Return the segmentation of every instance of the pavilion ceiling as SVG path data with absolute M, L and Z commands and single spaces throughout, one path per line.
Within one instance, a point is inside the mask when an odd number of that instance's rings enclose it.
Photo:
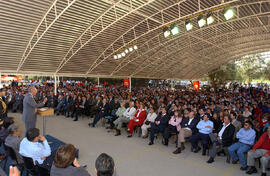
M 248 54 L 269 51 L 270 43 L 270 1 L 266 0 L 50 0 L 34 1 L 30 0 L 14 1 L 0 0 L 0 73 L 10 73 L 79 76 L 124 77 L 165 78 L 190 79 L 199 78 L 231 60 Z M 197 27 L 197 16 L 201 14 L 206 15 L 210 10 L 215 18 L 214 24 L 201 28 Z M 180 25 L 180 33 L 177 37 L 163 38 L 163 28 L 173 23 Z M 120 59 L 114 59 L 114 55 L 131 45 L 138 45 L 137 50 Z M 226 22 L 222 16 L 224 7 L 232 7 L 236 9 L 236 17 Z M 193 22 L 193 29 L 187 32 L 183 27 L 187 18 Z

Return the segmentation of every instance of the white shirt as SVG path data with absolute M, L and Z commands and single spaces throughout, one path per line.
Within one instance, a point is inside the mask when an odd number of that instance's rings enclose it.
M 36 161 L 40 164 L 41 164 L 45 161 L 41 159 L 44 157 L 47 157 L 51 155 L 51 149 L 49 145 L 48 144 L 47 140 L 44 141 L 40 143 L 41 142 L 33 142 L 29 141 L 26 137 L 21 141 L 20 145 L 19 154 L 21 154 L 23 156 L 32 158 L 35 165 L 35 161 Z
M 136 109 L 133 107 L 130 108 L 130 106 L 123 114 L 126 118 L 131 119 L 133 119 L 136 112 Z
M 188 124 L 189 125 L 190 125 L 193 119 L 194 118 L 190 118 Z
M 154 112 L 153 114 L 149 113 L 148 112 L 147 119 L 148 121 L 153 122 L 154 122 L 157 116 L 158 115 Z
M 227 127 L 231 124 L 229 122 L 229 124 L 225 126 L 225 124 L 223 124 L 223 126 L 221 130 L 219 131 L 218 136 L 221 140 L 222 138 L 222 136 L 226 128 Z

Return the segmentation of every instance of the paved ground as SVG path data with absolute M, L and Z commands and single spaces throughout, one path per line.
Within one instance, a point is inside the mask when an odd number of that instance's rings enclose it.
M 80 156 L 79 163 L 88 165 L 88 169 L 91 175 L 94 175 L 94 166 L 95 160 L 100 153 L 104 152 L 109 154 L 115 159 L 117 172 L 117 176 L 159 176 L 170 175 L 175 176 L 182 175 L 193 176 L 197 175 L 206 176 L 237 176 L 246 175 L 244 172 L 239 170 L 240 166 L 239 164 L 235 165 L 225 163 L 226 157 L 217 157 L 215 162 L 212 164 L 207 164 L 208 156 L 203 156 L 200 154 L 191 153 L 189 143 L 186 147 L 187 149 L 182 153 L 178 155 L 171 154 L 174 149 L 175 151 L 175 145 L 171 144 L 167 147 L 163 146 L 160 140 L 156 141 L 153 146 L 148 146 L 148 139 L 138 138 L 136 134 L 133 138 L 127 138 L 125 134 L 121 136 L 115 137 L 112 133 L 108 133 L 103 127 L 89 128 L 88 125 L 89 119 L 85 118 L 86 119 L 79 118 L 79 121 L 73 123 L 72 119 L 61 116 L 47 118 L 47 133 L 65 142 L 74 144 L 80 151 Z M 24 126 L 21 120 L 22 115 L 17 113 L 15 114 L 10 113 L 9 117 L 15 117 L 16 121 L 22 128 L 22 134 L 24 134 Z M 37 124 L 38 128 L 42 129 L 42 120 L 39 116 Z

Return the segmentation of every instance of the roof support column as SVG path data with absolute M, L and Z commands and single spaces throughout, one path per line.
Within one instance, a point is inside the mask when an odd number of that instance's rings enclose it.
M 54 91 L 55 97 L 57 94 L 57 79 L 55 74 L 54 76 Z
M 100 80 L 98 76 L 97 80 L 98 82 L 98 88 L 100 84 Z

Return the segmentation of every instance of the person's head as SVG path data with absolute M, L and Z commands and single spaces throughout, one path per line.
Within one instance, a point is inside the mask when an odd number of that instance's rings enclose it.
M 125 101 L 122 101 L 120 104 L 121 107 L 125 107 Z
M 189 114 L 189 118 L 194 118 L 194 111 L 191 111 Z
M 65 168 L 71 165 L 73 162 L 75 158 L 76 150 L 74 146 L 75 145 L 69 144 L 65 144 L 67 145 L 61 145 L 63 146 L 59 147 L 55 155 L 54 161 L 54 165 L 59 168 Z
M 264 114 L 263 116 L 263 120 L 266 121 L 270 121 L 270 115 L 268 114 Z
M 205 122 L 209 120 L 209 115 L 208 114 L 204 114 L 203 119 Z
M 230 116 L 226 115 L 224 117 L 224 124 L 227 125 L 231 122 L 232 118 L 231 120 Z
M 5 118 L 3 122 L 3 127 L 6 129 L 8 129 L 9 126 L 13 124 L 15 123 L 13 122 L 15 122 L 13 117 L 7 117 L 9 118 Z
M 36 128 L 32 128 L 28 130 L 26 136 L 27 139 L 32 142 L 37 142 L 39 139 L 40 134 L 40 130 Z
M 37 90 L 33 85 L 31 88 L 30 86 L 29 92 L 34 96 L 36 96 L 37 92 Z
M 230 116 L 232 120 L 236 119 L 236 113 L 235 112 L 231 112 L 230 115 Z
M 8 133 L 13 136 L 20 136 L 20 129 L 17 125 L 13 124 L 9 126 L 8 129 Z
M 129 107 L 134 107 L 134 102 L 132 101 L 129 102 Z
M 244 122 L 244 126 L 245 130 L 249 130 L 252 126 L 252 122 L 249 120 L 248 120 Z
M 140 102 L 140 109 L 144 109 L 145 107 L 144 103 L 142 102 Z
M 180 117 L 180 115 L 178 111 L 175 111 L 174 113 L 174 117 Z
M 107 102 L 106 98 L 103 98 L 102 102 L 105 104 Z
M 199 114 L 202 115 L 204 114 L 204 110 L 202 108 L 199 110 Z
M 100 154 L 96 160 L 95 165 L 95 169 L 97 176 L 112 176 L 115 171 L 115 166 L 113 158 L 105 153 L 101 153 L 103 154 Z
M 155 110 L 153 106 L 150 108 L 150 112 L 153 113 L 155 112 Z
M 166 114 L 166 109 L 167 108 L 163 107 L 161 109 L 162 114 Z
M 6 89 L 5 88 L 1 88 L 0 91 L 0 97 L 7 95 L 6 94 Z

